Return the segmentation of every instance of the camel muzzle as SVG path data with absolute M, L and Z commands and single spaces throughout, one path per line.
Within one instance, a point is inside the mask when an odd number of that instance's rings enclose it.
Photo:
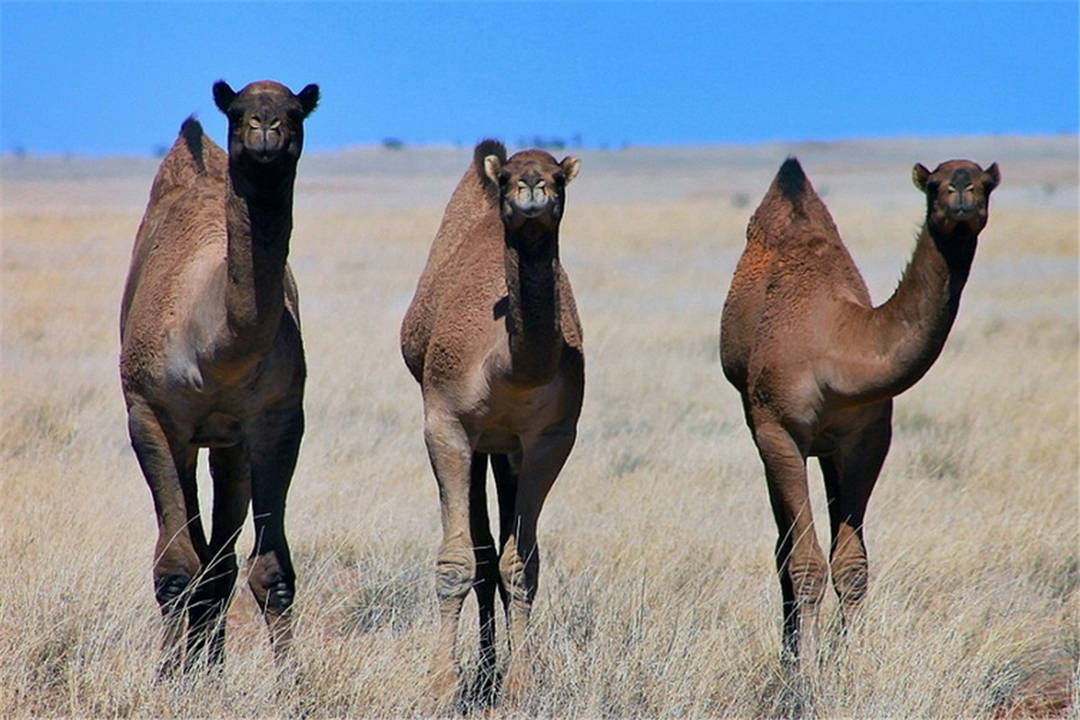
M 534 183 L 530 183 L 520 179 L 515 193 L 509 194 L 507 198 L 515 213 L 530 218 L 538 217 L 546 212 L 554 205 L 553 198 L 548 192 L 546 184 L 543 180 L 539 180 Z
M 263 126 L 249 130 L 245 138 L 245 150 L 257 161 L 265 164 L 273 161 L 285 146 L 284 137 L 277 127 Z

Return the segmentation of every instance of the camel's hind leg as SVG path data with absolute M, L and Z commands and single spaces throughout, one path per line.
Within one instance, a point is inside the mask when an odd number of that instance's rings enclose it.
M 479 617 L 479 666 L 475 699 L 484 704 L 490 703 L 493 693 L 496 661 L 495 638 L 495 592 L 500 583 L 497 554 L 491 533 L 487 507 L 486 481 L 487 455 L 482 453 L 473 453 L 470 471 L 470 497 L 469 501 L 472 542 L 476 564 L 476 579 L 474 587 L 477 596 Z
M 779 423 L 761 422 L 754 425 L 754 438 L 764 465 L 770 499 L 778 531 L 776 562 L 783 595 L 783 646 L 787 656 L 811 658 L 817 654 L 817 611 L 827 580 L 827 566 L 815 532 L 807 483 L 805 458 L 791 435 Z
M 443 538 L 438 552 L 436 574 L 436 591 L 440 615 L 440 628 L 430 667 L 429 678 L 433 715 L 448 712 L 454 703 L 458 689 L 455 662 L 460 615 L 464 598 L 472 588 L 476 575 L 477 558 L 474 552 L 470 506 L 472 487 L 473 454 L 465 431 L 458 420 L 449 413 L 428 407 L 425 413 L 425 442 L 439 489 Z
M 247 566 L 248 583 L 268 626 L 275 659 L 279 664 L 287 657 L 292 641 L 292 609 L 295 593 L 295 574 L 285 533 L 284 520 L 286 497 L 296 463 L 304 427 L 304 417 L 298 401 L 295 405 L 268 411 L 260 419 L 250 440 L 251 454 L 251 495 L 256 544 Z
M 493 454 L 490 459 L 496 484 L 499 512 L 500 537 L 499 542 L 499 555 L 501 556 L 512 533 L 514 524 L 515 503 L 518 485 L 518 477 L 511 465 L 507 454 Z M 506 615 L 507 627 L 509 627 L 509 614 L 510 606 L 506 588 L 502 582 L 500 574 L 498 588 L 500 596 Z
M 155 593 L 164 620 L 163 657 L 158 676 L 166 677 L 172 674 L 180 664 L 184 619 L 184 610 L 191 584 L 199 575 L 206 550 L 205 538 L 198 517 L 195 480 L 196 449 L 184 443 L 170 440 L 161 420 L 144 401 L 129 398 L 129 433 L 133 448 L 152 495 L 158 522 L 158 539 L 155 548 L 153 574 Z
M 539 550 L 536 533 L 537 521 L 547 495 L 571 451 L 576 435 L 573 427 L 569 429 L 561 428 L 543 435 L 534 443 L 524 449 L 508 534 L 500 557 L 500 571 L 509 601 L 509 629 L 511 656 L 503 688 L 504 696 L 509 704 L 519 701 L 531 683 L 534 650 L 528 631 L 528 623 L 538 584 L 540 565 Z
M 891 439 L 891 400 L 885 404 L 881 415 L 848 444 L 850 449 L 820 459 L 828 499 L 831 530 L 831 544 L 830 561 L 833 585 L 840 602 L 842 620 L 846 622 L 860 607 L 868 586 L 868 561 L 863 535 L 863 525 L 867 504 L 888 451 Z
M 211 665 L 220 665 L 224 660 L 225 636 L 225 615 L 230 602 L 238 571 L 234 549 L 237 536 L 246 515 L 251 496 L 249 458 L 244 444 L 228 447 L 211 449 L 209 462 L 214 484 L 212 530 L 207 559 L 204 564 L 203 573 L 189 608 L 188 650 L 187 665 L 198 662 L 208 643 L 207 661 Z

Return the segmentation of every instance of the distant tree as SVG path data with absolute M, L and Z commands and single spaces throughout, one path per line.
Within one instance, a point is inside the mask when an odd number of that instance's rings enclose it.
M 161 158 L 165 156 L 169 149 L 169 145 L 159 144 L 154 147 L 153 153 L 156 158 Z
M 566 146 L 566 142 L 560 138 L 546 138 L 536 135 L 533 139 L 533 146 L 537 148 L 555 150 L 563 150 Z
M 396 151 L 403 149 L 405 145 L 404 141 L 399 138 L 393 137 L 383 138 L 382 143 L 383 148 Z

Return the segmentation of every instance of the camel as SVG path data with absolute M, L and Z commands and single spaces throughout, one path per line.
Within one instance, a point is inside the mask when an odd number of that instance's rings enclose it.
M 491 700 L 495 661 L 494 593 L 498 587 L 505 610 L 512 657 L 501 690 L 509 703 L 522 695 L 529 682 L 532 650 L 526 627 L 537 588 L 539 565 L 536 524 L 545 499 L 574 445 L 584 386 L 582 335 L 571 287 L 559 261 L 559 227 L 565 206 L 565 186 L 576 177 L 581 163 L 573 156 L 558 162 L 546 152 L 527 149 L 508 158 L 501 142 L 486 139 L 475 147 L 473 160 L 451 197 L 401 329 L 401 346 L 406 365 L 421 387 L 424 413 L 424 437 L 439 490 L 443 538 L 437 557 L 436 591 L 442 621 L 428 676 L 436 706 L 445 708 L 458 688 L 454 664 L 460 612 L 465 595 L 474 588 L 478 599 L 480 632 L 480 696 Z M 496 555 L 486 505 L 486 470 L 489 458 L 496 483 L 500 521 L 500 553 Z
M 873 308 L 866 285 L 840 238 L 832 218 L 794 157 L 784 163 L 748 224 L 746 247 L 735 271 L 721 319 L 720 348 L 724 375 L 741 395 L 746 420 L 764 465 L 769 496 L 778 530 L 775 559 L 783 597 L 783 657 L 796 662 L 817 655 L 816 616 L 830 570 L 843 621 L 857 611 L 868 588 L 868 566 L 863 531 L 865 509 L 890 444 L 892 399 L 919 380 L 938 357 L 957 313 L 980 233 L 988 220 L 989 196 L 1001 179 L 996 162 L 985 170 L 968 160 L 949 160 L 931 172 L 921 164 L 914 165 L 913 182 L 926 196 L 926 216 L 912 256 L 891 299 Z M 831 544 L 828 566 L 816 538 L 808 495 L 805 460 L 811 455 L 819 458 L 829 505 Z
M 293 186 L 303 142 L 303 121 L 318 103 L 319 87 L 309 84 L 298 95 L 274 81 L 254 82 L 237 92 L 221 80 L 212 87 L 216 105 L 228 118 L 228 155 L 203 133 L 200 123 L 189 117 L 157 172 L 135 243 L 120 315 L 120 371 L 132 446 L 153 498 L 159 528 L 152 573 L 155 595 L 164 619 L 162 678 L 173 674 L 180 662 L 185 609 L 188 623 L 185 671 L 205 656 L 208 667 L 224 663 L 225 615 L 238 572 L 233 546 L 251 503 L 257 540 L 247 566 L 249 584 L 269 628 L 275 659 L 283 661 L 292 639 L 291 616 L 295 578 L 284 528 L 285 501 L 303 430 L 302 399 L 306 372 L 301 338 L 296 285 L 286 261 L 292 227 Z M 207 542 L 197 500 L 196 461 L 199 448 L 208 448 L 213 485 L 212 535 Z

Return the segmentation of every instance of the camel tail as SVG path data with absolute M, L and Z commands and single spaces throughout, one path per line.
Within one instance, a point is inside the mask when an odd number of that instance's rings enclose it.
M 182 124 L 179 133 L 191 154 L 197 169 L 198 174 L 202 175 L 206 175 L 206 167 L 203 152 L 203 140 L 204 132 L 202 126 L 193 116 L 189 116 Z

